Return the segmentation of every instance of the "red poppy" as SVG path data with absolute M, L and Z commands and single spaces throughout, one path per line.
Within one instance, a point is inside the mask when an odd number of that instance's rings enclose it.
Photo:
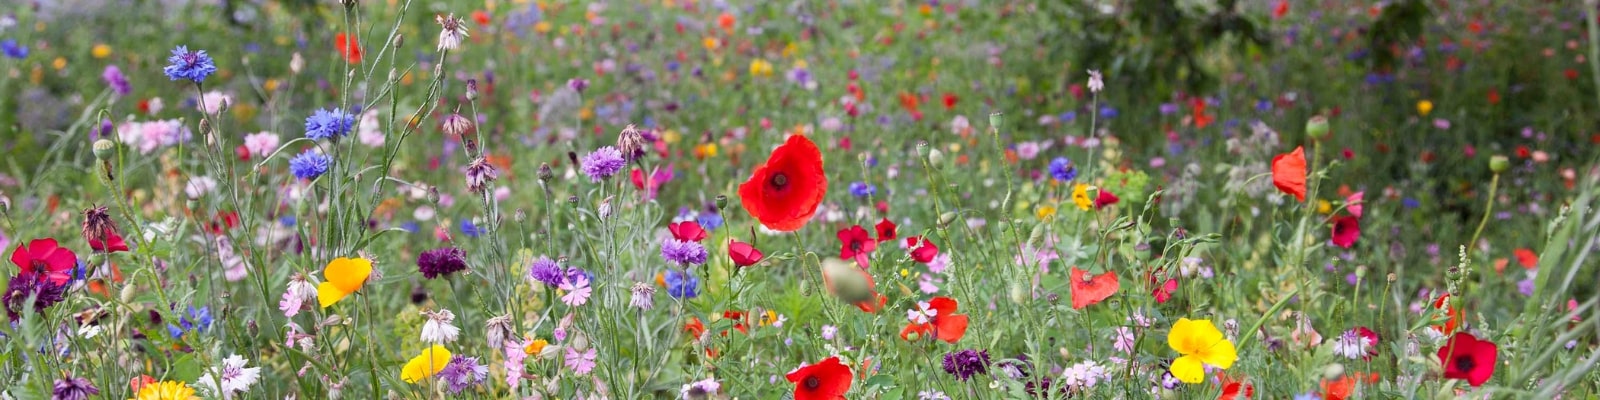
M 1444 294 L 1433 302 L 1433 308 L 1440 310 L 1444 310 L 1446 315 L 1446 319 L 1443 325 L 1432 325 L 1433 330 L 1443 333 L 1449 333 L 1454 332 L 1461 323 L 1464 322 L 1464 316 L 1450 304 L 1450 294 Z
M 76 267 L 77 257 L 71 250 L 59 246 L 56 240 L 51 238 L 33 240 L 24 246 L 20 244 L 12 253 L 10 261 L 20 269 L 18 276 L 33 274 L 42 274 L 43 278 L 56 285 L 63 285 L 71 280 L 71 270 Z
M 743 333 L 748 334 L 748 329 L 744 321 L 745 313 L 741 311 L 725 311 L 722 315 L 723 319 L 728 319 L 734 321 L 733 328 Z M 721 336 L 726 336 L 728 332 L 725 330 L 721 332 Z
M 867 264 L 866 259 L 869 254 L 875 249 L 877 242 L 872 239 L 867 231 L 859 225 L 854 226 L 838 231 L 837 236 L 841 243 L 841 247 L 840 258 L 848 260 L 853 259 L 861 266 L 865 268 Z
M 1369 384 L 1376 383 L 1379 378 L 1378 373 L 1363 374 L 1358 372 L 1346 375 L 1336 380 L 1322 380 L 1320 384 L 1324 400 L 1344 400 L 1350 397 L 1354 392 L 1356 385 L 1363 382 Z M 1361 379 L 1364 374 L 1366 379 Z
M 241 144 L 235 150 L 236 157 L 241 161 L 250 161 L 250 151 L 248 147 Z
M 736 18 L 731 14 L 725 12 L 719 15 L 718 20 L 718 24 L 723 30 L 727 31 L 731 31 L 735 26 L 736 22 Z
M 207 225 L 207 230 L 214 234 L 221 235 L 226 231 L 239 226 L 240 222 L 240 218 L 236 212 L 232 211 L 225 211 L 223 212 L 218 212 L 217 216 Z
M 1331 240 L 1334 245 L 1339 247 L 1348 249 L 1358 240 L 1361 232 L 1358 218 L 1354 216 L 1345 215 L 1334 217 L 1332 225 L 1332 236 Z
M 339 54 L 345 58 L 347 62 L 353 64 L 360 63 L 362 58 L 362 50 L 355 38 L 351 37 L 344 33 L 337 33 L 334 39 L 334 45 Z
M 97 239 L 89 239 L 89 245 L 92 250 L 108 253 L 123 252 L 129 251 L 129 248 L 122 237 L 114 231 L 110 231 L 107 240 L 103 242 Z
M 1306 185 L 1306 162 L 1303 147 L 1297 147 L 1294 151 L 1274 157 L 1271 165 L 1273 184 L 1284 193 L 1295 196 L 1298 201 L 1305 201 Z
M 1539 258 L 1537 254 L 1526 248 L 1519 248 L 1514 250 L 1514 255 L 1520 265 L 1527 269 L 1533 269 L 1537 268 Z
M 960 99 L 953 93 L 945 93 L 943 96 L 944 107 L 948 110 L 953 110 Z
M 763 253 L 750 244 L 736 240 L 731 240 L 728 249 L 729 255 L 737 267 L 747 267 L 759 263 L 764 257 Z
M 684 324 L 684 332 L 687 333 L 692 340 L 696 340 L 705 333 L 706 327 L 698 317 L 691 317 L 690 321 Z
M 1093 202 L 1093 207 L 1096 209 L 1100 209 L 1104 207 L 1118 203 L 1120 199 L 1110 191 L 1104 188 L 1100 188 L 1096 197 Z
M 1116 293 L 1120 287 L 1118 276 L 1114 273 L 1105 273 L 1090 277 L 1086 277 L 1087 272 L 1073 266 L 1070 270 L 1071 296 L 1073 309 L 1080 309 L 1100 302 Z
M 844 394 L 850 389 L 852 376 L 850 369 L 841 363 L 837 356 L 828 358 L 817 363 L 794 370 L 786 375 L 787 380 L 796 385 L 794 396 L 794 400 L 840 400 L 845 399 Z
M 827 180 L 823 167 L 821 153 L 817 146 L 803 135 L 792 135 L 785 144 L 774 150 L 766 163 L 756 167 L 751 178 L 739 186 L 739 195 L 743 208 L 768 228 L 783 232 L 799 230 L 812 217 L 826 193 Z
M 939 250 L 932 242 L 921 236 L 913 236 L 906 238 L 906 243 L 912 259 L 920 263 L 930 263 L 938 254 Z
M 874 313 L 887 302 L 886 297 L 875 291 L 875 283 L 871 275 L 864 269 L 845 261 L 830 258 L 822 261 L 821 272 L 825 287 L 830 294 L 846 302 L 854 305 L 865 312 Z
M 1466 332 L 1456 332 L 1448 342 L 1438 350 L 1437 355 L 1445 368 L 1444 377 L 1448 379 L 1465 379 L 1474 387 L 1480 386 L 1493 375 L 1497 358 L 1497 345 L 1491 341 L 1481 340 Z
M 1153 288 L 1151 294 L 1159 304 L 1163 304 L 1171 299 L 1178 289 L 1179 285 L 1177 279 L 1173 278 L 1166 279 L 1163 283 L 1155 274 L 1148 275 L 1148 282 Z
M 1273 16 L 1275 19 L 1284 17 L 1289 12 L 1290 8 L 1289 0 L 1280 0 L 1275 7 L 1273 12 Z
M 929 318 L 929 323 L 908 323 L 899 336 L 906 340 L 910 340 L 910 334 L 915 333 L 922 337 L 933 336 L 948 343 L 955 343 L 963 337 L 969 323 L 968 316 L 964 314 L 956 314 L 958 307 L 956 300 L 943 296 L 930 299 L 928 308 L 934 311 L 934 315 Z
M 1206 105 L 1204 101 L 1198 98 L 1191 101 L 1193 123 L 1197 129 L 1202 129 L 1210 125 L 1215 119 L 1215 117 L 1206 113 Z
M 695 221 L 686 221 L 682 222 L 672 223 L 668 226 L 669 231 L 676 240 L 688 242 L 699 242 L 707 237 L 707 232 Z
M 880 242 L 893 240 L 897 239 L 897 225 L 886 218 L 884 218 L 875 225 L 875 230 L 878 236 L 878 241 Z
M 1219 382 L 1222 386 L 1222 391 L 1218 398 L 1219 400 L 1248 399 L 1253 398 L 1254 392 L 1254 387 L 1250 383 L 1243 381 L 1235 381 L 1225 374 L 1219 372 L 1218 375 Z
M 488 26 L 491 22 L 492 17 L 487 11 L 481 10 L 477 10 L 472 13 L 472 17 L 477 24 L 481 26 Z

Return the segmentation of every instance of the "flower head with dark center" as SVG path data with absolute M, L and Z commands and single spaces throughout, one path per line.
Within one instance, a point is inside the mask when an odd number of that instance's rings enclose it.
M 976 375 L 988 373 L 987 369 L 990 363 L 990 358 L 986 350 L 978 350 L 967 349 L 949 353 L 943 357 L 943 369 L 960 380 L 965 381 Z
M 417 263 L 419 270 L 427 280 L 461 271 L 466 269 L 465 254 L 463 250 L 453 247 L 442 248 L 425 251 L 419 256 Z
M 168 59 L 169 65 L 162 70 L 171 80 L 189 80 L 196 83 L 200 83 L 211 74 L 215 73 L 217 69 L 211 57 L 203 50 L 190 52 L 185 46 L 179 46 L 172 50 L 172 54 Z
M 1492 376 L 1496 367 L 1498 348 L 1495 343 L 1485 340 L 1480 340 L 1473 335 L 1465 332 L 1456 332 L 1448 342 L 1439 348 L 1437 355 L 1441 363 L 1445 367 L 1444 377 L 1448 379 L 1466 379 L 1471 386 L 1476 387 L 1480 386 Z
M 764 164 L 757 166 L 748 180 L 739 186 L 739 198 L 744 209 L 769 229 L 786 232 L 800 229 L 815 213 L 827 191 L 827 180 L 819 147 L 803 135 L 791 135 L 787 141 L 772 152 L 771 156 Z
M 803 367 L 787 374 L 786 379 L 796 385 L 794 396 L 795 400 L 828 400 L 843 399 L 844 393 L 848 392 L 851 385 L 852 374 L 848 366 L 843 365 L 837 357 L 831 357 L 818 363 Z

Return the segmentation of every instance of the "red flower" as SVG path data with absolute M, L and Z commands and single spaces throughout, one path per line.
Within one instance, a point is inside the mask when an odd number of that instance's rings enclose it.
M 63 285 L 71 280 L 71 270 L 76 267 L 77 257 L 71 250 L 60 247 L 55 239 L 50 238 L 32 240 L 24 246 L 20 244 L 13 252 L 11 256 L 11 262 L 20 268 L 19 276 L 31 274 L 42 274 L 43 279 L 48 279 L 53 285 Z
M 737 267 L 747 267 L 759 263 L 764 257 L 763 253 L 750 244 L 736 240 L 731 240 L 728 249 L 729 255 Z
M 1527 248 L 1519 248 L 1514 250 L 1514 255 L 1520 265 L 1527 269 L 1535 269 L 1538 265 L 1539 256 Z
M 948 110 L 953 110 L 960 99 L 955 94 L 951 93 L 945 93 L 943 96 L 944 107 Z
M 1280 0 L 1275 7 L 1273 12 L 1273 16 L 1275 19 L 1284 17 L 1289 12 L 1290 8 L 1289 0 Z
M 334 39 L 334 45 L 339 54 L 345 58 L 347 62 L 353 64 L 360 63 L 362 58 L 362 50 L 355 38 L 349 36 L 344 33 L 337 33 Z
M 1324 400 L 1344 400 L 1352 395 L 1357 384 L 1362 383 L 1363 374 L 1366 379 L 1364 379 L 1365 383 L 1370 384 L 1376 383 L 1379 378 L 1378 373 L 1362 374 L 1358 372 L 1356 373 L 1348 374 L 1336 380 L 1322 380 L 1320 384 Z
M 1464 321 L 1464 316 L 1450 304 L 1450 294 L 1444 294 L 1433 302 L 1433 308 L 1440 310 L 1444 310 L 1446 315 L 1446 320 L 1443 325 L 1437 325 L 1431 326 L 1433 330 L 1443 333 L 1449 333 L 1454 332 L 1459 325 Z
M 1104 273 L 1086 279 L 1086 271 L 1073 266 L 1070 270 L 1070 277 L 1072 305 L 1074 309 L 1081 309 L 1090 305 L 1098 303 L 1116 293 L 1120 287 L 1118 276 L 1114 273 Z
M 1148 275 L 1148 282 L 1153 288 L 1151 293 L 1154 298 L 1159 304 L 1163 304 L 1171 299 L 1178 289 L 1179 285 L 1178 280 L 1169 278 L 1162 282 L 1157 278 L 1155 274 Z
M 1335 246 L 1348 249 L 1358 240 L 1361 232 L 1358 217 L 1346 215 L 1335 217 L 1332 226 L 1332 236 L 1331 240 Z
M 699 242 L 707 237 L 707 233 L 696 221 L 686 221 L 682 222 L 672 223 L 668 226 L 670 232 L 676 240 L 690 242 Z
M 964 314 L 955 314 L 958 308 L 958 303 L 953 299 L 946 297 L 935 297 L 928 302 L 928 308 L 936 313 L 929 318 L 929 323 L 918 324 L 909 322 L 906 327 L 902 329 L 900 336 L 906 340 L 911 340 L 909 334 L 916 333 L 920 337 L 933 336 L 948 343 L 955 343 L 963 337 L 969 323 L 968 316 Z
M 92 250 L 108 253 L 121 252 L 129 251 L 129 248 L 122 237 L 114 231 L 110 231 L 107 239 L 103 244 L 100 240 L 91 238 L 88 242 Z
M 723 319 L 728 319 L 734 321 L 733 327 L 742 333 L 748 334 L 748 329 L 744 321 L 745 313 L 740 311 L 725 311 L 722 315 Z M 725 329 L 721 334 L 722 336 L 726 336 L 728 332 Z
M 1248 399 L 1253 398 L 1254 388 L 1249 382 L 1236 381 L 1224 374 L 1218 373 L 1219 381 L 1222 386 L 1222 391 L 1218 399 L 1221 400 L 1226 399 L 1230 400 L 1235 399 Z
M 1106 206 L 1118 203 L 1120 199 L 1110 191 L 1103 188 L 1097 190 L 1098 194 L 1096 198 L 1093 202 L 1093 207 L 1096 209 L 1100 209 Z
M 814 143 L 802 135 L 792 135 L 785 144 L 774 150 L 766 163 L 756 167 L 751 178 L 739 186 L 739 195 L 743 208 L 768 228 L 779 231 L 792 231 L 800 229 L 812 217 L 826 193 L 827 183 L 820 151 Z
M 1465 379 L 1474 387 L 1480 386 L 1493 375 L 1497 358 L 1497 345 L 1490 341 L 1480 340 L 1467 332 L 1456 332 L 1448 342 L 1438 350 L 1437 355 L 1445 369 L 1444 377 L 1448 379 Z
M 472 13 L 472 16 L 475 22 L 481 26 L 488 26 L 491 21 L 491 15 L 487 12 L 483 10 L 477 10 Z
M 865 268 L 867 264 L 866 261 L 867 256 L 875 249 L 877 242 L 872 239 L 865 229 L 858 225 L 849 228 L 841 230 L 836 234 L 841 243 L 841 249 L 840 258 L 848 260 L 853 259 L 861 266 Z
M 878 237 L 879 242 L 894 240 L 897 238 L 897 225 L 886 218 L 884 218 L 874 226 Z
M 235 150 L 236 155 L 240 161 L 249 161 L 250 157 L 250 152 L 249 148 L 241 144 Z
M 1191 101 L 1193 123 L 1197 129 L 1202 129 L 1208 126 L 1215 118 L 1215 117 L 1206 113 L 1206 105 L 1203 100 L 1196 98 Z
M 912 259 L 920 263 L 930 263 L 938 254 L 939 250 L 932 242 L 921 236 L 913 236 L 906 238 L 906 243 Z
M 851 372 L 835 355 L 815 364 L 800 368 L 786 375 L 787 380 L 796 385 L 794 396 L 794 400 L 840 400 L 845 399 L 844 394 L 850 389 L 852 376 Z
M 1294 151 L 1276 156 L 1272 161 L 1271 165 L 1273 184 L 1284 193 L 1295 196 L 1298 201 L 1305 201 L 1306 185 L 1306 162 L 1303 147 L 1297 147 Z

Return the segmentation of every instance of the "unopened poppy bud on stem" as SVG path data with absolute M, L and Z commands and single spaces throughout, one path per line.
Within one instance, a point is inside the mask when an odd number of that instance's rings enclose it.
M 1508 170 L 1510 166 L 1510 162 L 1508 157 L 1501 155 L 1495 155 L 1490 158 L 1489 162 L 1489 166 L 1492 172 L 1497 173 L 1495 174 L 1503 173 Z
M 1321 139 L 1327 137 L 1330 130 L 1328 121 L 1324 116 L 1319 115 L 1311 117 L 1307 122 L 1306 129 L 1307 135 L 1314 139 Z
M 942 152 L 937 149 L 931 149 L 928 154 L 928 163 L 936 170 L 943 170 L 943 165 L 944 157 Z
M 715 199 L 715 205 L 719 211 L 726 209 L 728 202 L 728 197 L 725 195 L 718 195 Z
M 990 126 L 991 124 L 991 129 L 998 131 L 999 126 L 1003 125 L 1004 121 L 1003 114 L 1001 113 L 991 113 L 989 116 Z

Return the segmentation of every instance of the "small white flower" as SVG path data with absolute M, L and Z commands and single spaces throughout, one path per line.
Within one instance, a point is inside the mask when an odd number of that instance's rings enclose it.
M 451 324 L 454 318 L 452 311 L 442 309 L 438 312 L 424 311 L 423 315 L 428 317 L 428 321 L 423 326 L 420 337 L 424 343 L 439 344 L 443 344 L 455 341 L 459 334 L 460 330 Z
M 197 199 L 211 192 L 217 187 L 218 183 L 215 179 L 208 176 L 195 176 L 190 179 L 185 186 L 185 193 L 191 199 Z
M 1087 71 L 1090 76 L 1088 83 L 1088 87 L 1092 93 L 1097 93 L 1101 91 L 1104 86 L 1102 74 L 1097 70 L 1089 70 Z
M 231 399 L 235 393 L 248 391 L 260 378 L 260 367 L 246 368 L 247 360 L 238 355 L 232 355 L 222 361 L 218 369 L 206 373 L 197 380 L 195 386 L 214 394 L 220 393 L 224 399 Z M 220 391 L 217 386 L 219 381 L 221 385 Z
M 464 19 L 456 17 L 452 14 L 445 16 L 436 16 L 436 22 L 440 24 L 442 28 L 440 34 L 438 44 L 438 50 L 441 51 L 457 49 L 463 40 L 468 37 L 467 28 Z
M 908 320 L 917 324 L 927 324 L 932 317 L 936 316 L 937 310 L 930 308 L 930 303 L 925 301 L 918 301 L 916 309 L 908 310 Z

